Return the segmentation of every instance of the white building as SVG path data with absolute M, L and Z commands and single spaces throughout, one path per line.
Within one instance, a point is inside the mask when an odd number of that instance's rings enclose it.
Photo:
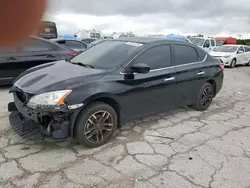
M 102 37 L 101 31 L 99 31 L 94 29 L 92 30 L 79 30 L 76 34 L 76 35 L 78 39 L 89 38 L 97 38 L 97 39 Z
M 117 39 L 123 37 L 135 37 L 135 35 L 131 32 L 115 32 L 110 36 L 114 38 L 112 39 Z

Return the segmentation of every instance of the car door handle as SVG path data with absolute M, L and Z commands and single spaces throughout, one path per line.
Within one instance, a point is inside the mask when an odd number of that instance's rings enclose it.
M 172 77 L 164 79 L 165 82 L 171 81 L 175 80 L 175 77 Z
M 204 75 L 206 73 L 203 71 L 199 72 L 198 71 L 197 75 Z
M 18 59 L 14 57 L 10 57 L 6 59 L 9 60 L 11 60 L 14 61 Z

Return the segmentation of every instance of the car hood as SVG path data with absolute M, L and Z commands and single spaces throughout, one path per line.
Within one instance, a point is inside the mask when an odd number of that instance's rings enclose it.
M 223 52 L 211 51 L 210 54 L 212 56 L 221 56 L 219 57 L 231 55 L 234 53 L 228 52 Z
M 58 61 L 56 62 L 50 63 L 35 67 L 26 71 L 15 81 L 14 85 L 20 89 L 28 93 L 34 94 L 38 94 L 58 90 L 71 89 L 80 85 L 85 84 L 90 81 L 104 76 L 106 72 L 106 70 L 87 68 L 69 62 L 63 61 Z

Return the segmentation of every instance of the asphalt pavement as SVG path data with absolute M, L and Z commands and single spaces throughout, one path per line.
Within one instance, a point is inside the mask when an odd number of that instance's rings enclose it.
M 122 130 L 118 131 L 112 141 L 100 148 L 88 149 L 78 144 L 74 141 L 56 142 L 36 142 L 22 139 L 12 131 L 8 122 L 7 103 L 12 100 L 12 96 L 8 93 L 8 88 L 0 88 L 0 188 L 6 188 L 19 187 L 24 188 L 86 188 L 92 187 L 101 188 L 227 188 L 245 188 L 250 187 L 250 84 L 250 67 L 240 67 L 233 69 L 226 69 L 223 89 L 214 100 L 212 105 L 207 112 L 199 112 L 189 108 L 181 108 L 163 112 L 130 122 L 122 126 Z

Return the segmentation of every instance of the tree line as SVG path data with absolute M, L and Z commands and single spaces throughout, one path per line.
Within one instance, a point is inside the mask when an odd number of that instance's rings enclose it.
M 237 44 L 242 45 L 250 45 L 250 39 L 238 39 L 237 42 Z

